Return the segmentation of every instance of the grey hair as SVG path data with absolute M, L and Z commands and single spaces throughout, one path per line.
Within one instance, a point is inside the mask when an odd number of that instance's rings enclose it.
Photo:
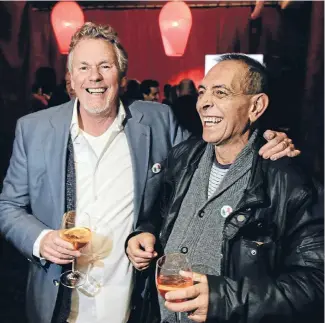
M 268 93 L 269 89 L 269 85 L 268 74 L 266 67 L 262 64 L 254 59 L 244 54 L 238 53 L 228 53 L 220 56 L 220 58 L 216 61 L 219 63 L 223 61 L 237 61 L 241 62 L 247 66 L 248 70 L 244 78 L 243 83 L 243 89 L 245 94 L 249 94 Z
M 68 70 L 72 73 L 72 65 L 73 53 L 74 49 L 78 43 L 82 40 L 87 39 L 102 39 L 111 44 L 112 44 L 114 49 L 117 60 L 119 72 L 121 78 L 127 74 L 128 64 L 128 57 L 127 53 L 121 43 L 115 30 L 111 26 L 107 25 L 98 25 L 94 23 L 90 22 L 86 22 L 83 26 L 81 26 L 73 36 L 70 43 L 69 52 L 67 62 Z

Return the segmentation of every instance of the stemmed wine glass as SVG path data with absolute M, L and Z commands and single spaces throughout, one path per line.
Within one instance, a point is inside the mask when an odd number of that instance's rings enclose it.
M 76 211 L 69 211 L 64 214 L 62 222 L 62 226 L 60 232 L 60 237 L 64 240 L 70 242 L 73 246 L 75 250 L 79 250 L 81 252 L 84 247 L 91 241 L 92 233 L 90 227 L 90 220 L 89 215 L 85 214 L 82 220 L 82 225 L 76 226 Z M 72 263 L 72 269 L 67 271 L 61 274 L 60 279 L 61 284 L 69 288 L 76 288 L 82 285 L 86 282 L 87 275 L 75 269 L 75 258 Z
M 104 223 L 96 221 L 91 221 L 91 230 L 92 234 L 91 239 L 87 246 L 84 247 L 82 251 L 82 256 L 78 260 L 78 268 L 86 272 L 86 280 L 84 284 L 78 287 L 78 291 L 79 291 L 89 297 L 93 297 L 97 295 L 102 287 L 102 283 L 101 279 L 98 280 L 92 275 L 92 269 L 96 270 L 93 273 L 96 277 L 96 272 L 98 268 L 103 268 L 104 264 L 104 259 L 110 256 L 113 248 L 113 231 Z M 88 214 L 87 214 L 90 220 L 93 218 Z
M 165 299 L 165 294 L 170 291 L 176 290 L 188 287 L 193 285 L 193 281 L 192 277 L 185 277 L 180 275 L 180 271 L 192 272 L 190 263 L 184 254 L 178 253 L 173 253 L 171 254 L 167 254 L 163 256 L 157 260 L 156 269 L 156 282 L 157 288 L 161 296 Z M 175 314 L 177 323 L 181 323 L 181 312 Z M 172 302 L 181 302 L 185 300 L 175 300 Z

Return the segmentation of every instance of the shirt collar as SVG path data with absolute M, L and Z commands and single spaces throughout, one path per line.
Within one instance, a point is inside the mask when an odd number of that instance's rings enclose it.
M 72 141 L 73 141 L 79 136 L 80 132 L 79 124 L 78 119 L 78 100 L 76 97 L 74 104 L 72 118 L 70 126 L 70 132 Z M 119 131 L 123 130 L 124 126 L 123 123 L 125 119 L 126 115 L 125 109 L 123 104 L 120 100 L 119 108 L 118 109 L 118 113 L 114 122 L 114 123 Z

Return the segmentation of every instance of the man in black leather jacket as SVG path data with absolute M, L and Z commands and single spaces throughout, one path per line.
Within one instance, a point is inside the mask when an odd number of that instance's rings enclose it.
M 259 133 L 256 124 L 268 105 L 266 70 L 263 66 L 241 54 L 227 54 L 207 75 L 200 86 L 197 108 L 203 124 L 203 141 L 194 139 L 181 143 L 172 150 L 162 167 L 164 174 L 164 185 L 160 200 L 157 204 L 157 211 L 160 215 L 152 213 L 138 225 L 137 231 L 130 236 L 127 242 L 127 253 L 134 266 L 148 276 L 142 309 L 142 317 L 138 322 L 176 322 L 170 311 L 188 313 L 182 317 L 184 322 L 227 322 L 242 323 L 323 322 L 323 210 L 322 189 L 317 190 L 310 179 L 287 158 L 272 162 L 263 159 L 257 154 L 261 145 Z M 161 249 L 165 253 L 180 252 L 186 254 L 193 266 L 193 278 L 197 283 L 192 286 L 167 293 L 165 304 L 161 299 L 158 305 L 153 272 L 154 263 L 149 264 Z

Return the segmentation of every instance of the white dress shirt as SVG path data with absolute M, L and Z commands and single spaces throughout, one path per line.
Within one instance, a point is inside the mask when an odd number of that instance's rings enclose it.
M 78 258 L 76 268 L 84 272 L 90 267 L 89 275 L 101 284 L 100 291 L 93 297 L 87 296 L 78 289 L 73 289 L 72 296 L 71 312 L 68 321 L 70 323 L 125 323 L 129 316 L 132 285 L 132 267 L 124 251 L 125 240 L 132 230 L 134 206 L 133 204 L 134 192 L 132 166 L 130 152 L 123 126 L 123 122 L 125 118 L 125 110 L 121 102 L 120 104 L 118 114 L 115 120 L 105 133 L 98 137 L 94 137 L 84 132 L 79 128 L 78 119 L 78 104 L 77 99 L 75 102 L 70 131 L 74 149 L 74 156 L 76 175 L 76 226 L 90 226 L 93 232 L 93 240 L 92 244 L 98 259 L 88 268 L 87 257 Z M 40 249 L 34 246 L 34 255 Z

